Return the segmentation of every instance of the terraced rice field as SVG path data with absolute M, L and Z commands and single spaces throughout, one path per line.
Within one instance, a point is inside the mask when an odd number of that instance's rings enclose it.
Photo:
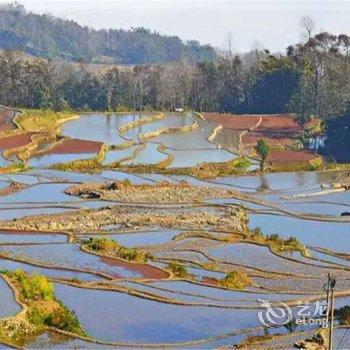
M 329 192 L 324 185 L 333 183 L 339 176 L 339 172 L 301 172 L 221 177 L 201 180 L 188 175 L 149 172 L 147 168 L 171 158 L 164 166 L 170 169 L 199 165 L 203 162 L 223 162 L 236 158 L 237 144 L 220 149 L 211 136 L 217 125 L 194 116 L 165 115 L 163 119 L 147 122 L 122 132 L 120 126 L 151 116 L 127 114 L 83 116 L 63 126 L 62 132 L 67 141 L 50 145 L 44 152 L 29 159 L 30 168 L 25 172 L 13 174 L 0 174 L 0 192 L 15 185 L 10 192 L 0 194 L 0 271 L 4 277 L 7 271 L 20 269 L 28 273 L 46 276 L 53 282 L 57 299 L 74 312 L 88 337 L 80 338 L 74 334 L 64 335 L 52 329 L 43 329 L 25 342 L 24 347 L 38 349 L 113 348 L 233 348 L 250 336 L 267 336 L 253 344 L 253 348 L 291 348 L 294 342 L 312 336 L 316 327 L 308 325 L 299 326 L 290 334 L 282 318 L 264 325 L 258 315 L 265 310 L 263 300 L 275 306 L 282 302 L 289 306 L 293 315 L 298 316 L 298 306 L 324 300 L 323 284 L 329 271 L 336 279 L 336 307 L 350 304 L 350 219 L 340 215 L 350 207 L 349 191 Z M 93 173 L 48 168 L 58 162 L 67 162 L 98 154 L 102 144 L 110 145 L 102 161 L 103 165 L 121 162 L 126 168 L 102 167 Z M 23 307 L 17 302 L 13 291 L 17 289 L 0 278 L 0 323 L 6 318 L 19 320 Z M 94 250 L 88 245 L 93 240 L 104 238 L 117 242 L 129 255 L 115 255 L 113 251 Z M 162 128 L 187 126 L 196 122 L 198 126 L 193 130 L 164 133 L 143 140 L 141 134 Z M 280 242 L 294 236 L 299 244 L 295 249 L 282 250 L 267 235 L 278 234 Z M 232 272 L 244 275 L 249 281 L 244 287 L 225 283 Z M 230 124 L 231 129 L 253 127 L 259 118 L 252 117 Z M 145 260 L 129 258 L 135 251 L 144 254 Z M 346 330 L 337 327 L 336 338 L 340 341 Z M 258 125 L 267 133 L 271 125 L 267 121 Z M 184 268 L 181 274 L 172 265 L 173 261 Z M 220 123 L 227 123 L 228 117 L 221 116 Z M 71 152 L 65 148 L 65 142 L 73 148 Z M 90 192 L 83 192 L 84 185 L 91 188 Z M 68 191 L 73 185 L 78 191 Z M 143 165 L 139 172 L 135 165 Z

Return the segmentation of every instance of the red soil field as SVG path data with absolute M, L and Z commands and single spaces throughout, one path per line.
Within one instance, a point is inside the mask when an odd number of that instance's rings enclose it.
M 248 130 L 252 128 L 257 125 L 260 119 L 260 115 L 236 115 L 228 114 L 208 113 L 203 113 L 204 118 L 210 121 L 220 124 L 225 128 L 229 129 L 242 130 Z
M 255 146 L 260 139 L 264 139 L 272 146 L 284 147 L 292 144 L 301 130 L 301 128 L 295 120 L 295 115 L 291 114 L 254 115 L 237 115 L 229 114 L 207 113 L 202 114 L 208 120 L 220 124 L 225 128 L 229 129 L 233 129 L 246 132 L 241 135 L 240 143 L 243 148 L 247 148 Z M 272 163 L 306 163 L 316 157 L 314 153 L 307 151 L 302 151 L 283 150 L 279 151 L 272 151 L 267 160 Z M 313 120 L 307 125 L 317 124 L 317 120 Z
M 242 115 L 224 114 L 212 113 L 203 113 L 203 116 L 208 120 L 222 125 L 224 128 L 242 130 L 253 130 L 257 132 L 285 133 L 294 134 L 300 131 L 300 127 L 294 119 L 295 115 L 291 114 L 283 114 Z
M 31 136 L 35 134 L 36 133 L 26 133 L 24 134 L 11 136 L 9 137 L 0 138 L 0 149 L 4 150 L 12 148 L 16 148 L 19 147 L 24 146 L 31 142 Z
M 272 163 L 284 163 L 303 162 L 308 162 L 316 158 L 315 154 L 309 151 L 297 151 L 288 150 L 284 151 L 272 151 L 269 155 L 267 161 Z
M 254 146 L 257 144 L 258 140 L 263 139 L 271 145 L 278 146 L 284 146 L 289 145 L 293 143 L 293 138 L 287 137 L 286 136 L 286 135 L 277 134 L 272 136 L 271 134 L 258 132 L 249 132 L 241 136 L 241 141 L 244 147 L 250 146 Z
M 82 140 L 74 139 L 66 139 L 56 145 L 51 149 L 40 154 L 59 154 L 80 153 L 98 153 L 102 145 L 102 143 L 98 142 Z

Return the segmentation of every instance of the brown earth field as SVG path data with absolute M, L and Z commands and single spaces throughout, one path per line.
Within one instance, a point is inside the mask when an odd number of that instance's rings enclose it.
M 98 142 L 90 141 L 75 139 L 66 139 L 61 142 L 56 144 L 53 148 L 42 153 L 41 154 L 41 155 L 48 154 L 60 154 L 81 153 L 97 153 L 99 152 L 102 145 L 102 143 Z
M 133 270 L 139 273 L 144 277 L 142 278 L 157 279 L 166 279 L 169 277 L 169 273 L 154 266 L 149 265 L 145 263 L 138 263 L 128 262 L 118 259 L 118 260 L 113 258 L 107 257 L 101 257 L 101 261 L 111 266 L 118 266 Z
M 25 146 L 31 142 L 31 138 L 35 133 L 30 132 L 22 134 L 1 138 L 0 139 L 0 149 L 4 150 L 14 148 Z
M 300 162 L 304 162 L 306 163 L 316 158 L 316 156 L 313 152 L 304 150 L 298 151 L 288 150 L 284 150 L 286 151 L 272 151 L 269 155 L 267 160 L 272 163 L 272 165 L 275 163 L 281 163 Z
M 293 136 L 302 130 L 294 118 L 295 114 L 275 114 L 249 115 L 251 114 L 243 115 L 208 113 L 203 113 L 203 116 L 208 120 L 220 124 L 225 128 L 230 129 L 253 131 L 259 133 L 266 133 L 266 137 L 271 132 L 270 138 L 277 134 L 285 134 L 285 136 Z M 316 121 L 312 121 L 306 125 L 311 125 L 317 123 Z
M 293 144 L 294 139 L 290 137 L 286 137 L 286 135 L 277 134 L 272 137 L 272 135 L 264 132 L 249 132 L 241 136 L 241 142 L 243 147 L 255 146 L 260 139 L 264 139 L 267 143 L 273 146 L 284 147 Z

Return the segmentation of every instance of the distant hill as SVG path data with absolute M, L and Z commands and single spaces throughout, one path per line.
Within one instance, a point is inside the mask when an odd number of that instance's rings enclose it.
M 137 28 L 130 30 L 115 29 L 105 30 L 95 30 L 85 26 L 81 26 L 75 21 L 65 20 L 48 15 L 40 15 L 25 11 L 24 7 L 17 3 L 0 5 L 0 49 L 12 49 L 24 51 L 32 55 L 50 58 L 61 58 L 72 61 L 83 60 L 87 62 L 131 64 L 141 64 L 177 61 L 184 57 L 193 62 L 200 62 L 216 58 L 216 51 L 209 45 L 201 45 L 196 41 L 183 42 L 179 37 L 162 35 L 144 28 Z

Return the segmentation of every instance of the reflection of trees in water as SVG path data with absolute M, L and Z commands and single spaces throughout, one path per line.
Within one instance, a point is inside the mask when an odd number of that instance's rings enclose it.
M 309 174 L 305 172 L 300 172 L 296 174 L 297 181 L 296 182 L 298 187 L 302 187 L 306 185 L 308 183 L 309 179 Z
M 106 123 L 106 129 L 109 130 L 110 128 L 111 121 L 111 117 L 110 115 L 106 115 L 105 117 Z
M 239 138 L 240 132 L 238 131 L 231 130 L 227 129 L 223 129 L 216 135 L 215 140 L 215 142 L 223 147 L 228 149 L 232 151 L 237 149 L 239 142 Z
M 350 151 L 349 153 L 350 145 L 350 113 L 342 117 L 340 117 L 327 121 L 327 139 L 325 142 L 325 148 L 322 152 L 325 156 L 329 156 L 338 162 L 346 162 L 350 161 Z
M 265 191 L 270 189 L 269 185 L 269 181 L 267 176 L 264 175 L 260 177 L 261 181 L 259 190 L 261 191 Z

